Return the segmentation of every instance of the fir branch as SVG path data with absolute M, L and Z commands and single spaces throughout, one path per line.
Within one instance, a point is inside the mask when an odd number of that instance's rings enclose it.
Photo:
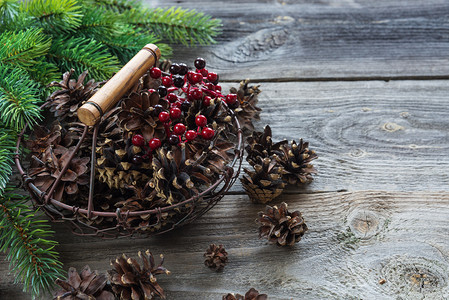
M 86 0 L 83 2 L 88 2 L 93 4 L 96 6 L 101 6 L 107 9 L 115 12 L 122 13 L 128 10 L 134 9 L 138 9 L 142 8 L 141 1 L 137 0 Z
M 17 16 L 19 12 L 19 4 L 17 0 L 4 0 L 0 1 L 0 28 L 4 28 L 8 25 L 12 23 Z
M 22 282 L 24 286 L 24 291 L 30 292 L 36 298 L 44 292 L 50 292 L 55 280 L 62 275 L 62 264 L 58 259 L 58 254 L 54 249 L 58 242 L 49 239 L 53 234 L 46 220 L 40 219 L 40 214 L 28 208 L 27 199 L 23 196 L 11 193 L 12 188 L 7 188 L 6 193 L 0 196 L 0 250 L 6 253 L 6 257 L 10 262 L 10 269 L 15 275 L 15 282 Z
M 15 151 L 15 147 L 17 140 L 17 136 L 15 131 L 8 129 L 0 122 L 0 194 L 2 193 L 7 184 L 9 180 L 10 175 L 12 174 L 13 154 Z
M 51 44 L 51 38 L 45 35 L 40 28 L 30 28 L 30 29 L 18 31 L 19 32 L 7 31 L 3 32 L 0 36 L 0 44 L 3 45 L 0 49 L 0 62 L 26 69 L 34 65 L 38 59 L 47 53 Z
M 72 69 L 73 68 L 77 74 L 81 74 L 85 70 L 89 70 L 89 76 L 98 80 L 102 80 L 109 79 L 113 74 L 119 70 L 119 62 L 116 57 L 112 56 L 102 44 L 92 39 L 88 39 L 81 37 L 72 37 L 66 40 L 61 38 L 56 38 L 54 39 L 50 50 L 48 56 L 51 62 L 55 63 L 59 68 L 61 72 Z
M 172 7 L 167 9 L 158 8 L 154 9 L 134 9 L 124 12 L 123 16 L 130 22 L 143 28 L 149 27 L 157 36 L 163 37 L 173 43 L 181 43 L 186 46 L 196 44 L 205 45 L 215 43 L 214 37 L 220 33 L 221 21 L 193 10 Z
M 36 82 L 32 80 L 28 74 L 23 70 L 18 68 L 10 69 L 4 65 L 0 64 L 0 120 L 8 127 L 17 131 L 19 131 L 24 127 L 26 123 L 35 124 L 37 120 L 41 118 L 39 106 L 38 108 L 40 91 Z
M 74 32 L 81 22 L 82 14 L 81 7 L 76 0 L 32 0 L 23 2 L 22 10 L 32 16 L 37 26 L 42 27 L 47 33 L 53 34 L 57 32 L 64 33 Z
M 116 14 L 102 7 L 95 7 L 91 5 L 85 4 L 83 11 L 83 17 L 80 25 L 76 32 L 85 34 L 89 36 L 110 36 L 116 34 L 117 30 L 117 18 Z

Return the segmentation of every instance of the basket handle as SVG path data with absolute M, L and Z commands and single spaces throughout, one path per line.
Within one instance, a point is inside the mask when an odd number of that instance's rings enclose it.
M 113 107 L 130 88 L 138 81 L 140 77 L 144 75 L 150 67 L 154 66 L 156 62 L 160 57 L 161 53 L 158 47 L 153 44 L 147 44 L 120 70 L 82 106 L 77 110 L 77 114 L 80 121 L 86 125 L 91 126 L 95 125 L 106 112 Z

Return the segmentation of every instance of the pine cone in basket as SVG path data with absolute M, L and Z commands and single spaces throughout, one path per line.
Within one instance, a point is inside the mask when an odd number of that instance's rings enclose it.
M 286 245 L 291 246 L 300 241 L 303 235 L 308 229 L 300 211 L 289 212 L 287 209 L 287 204 L 283 201 L 279 207 L 275 206 L 266 206 L 265 212 L 259 212 L 259 218 L 256 220 L 260 223 L 259 232 L 259 238 L 263 237 L 267 238 L 269 242 L 282 246 Z
M 242 183 L 243 187 L 250 198 L 255 203 L 266 203 L 271 201 L 280 195 L 283 191 L 287 183 L 282 179 L 283 169 L 276 161 L 267 157 L 263 158 L 259 156 L 255 160 L 251 160 L 250 163 L 253 167 L 254 171 L 245 168 L 244 171 L 248 176 L 245 175 L 240 179 Z
M 240 82 L 239 90 L 233 87 L 230 90 L 230 92 L 237 95 L 238 100 L 240 104 L 238 108 L 234 109 L 236 114 L 244 132 L 249 133 L 254 131 L 254 126 L 252 122 L 254 120 L 260 120 L 260 115 L 261 109 L 255 105 L 258 103 L 258 94 L 261 92 L 258 85 L 249 86 L 249 79 Z
M 99 275 L 97 271 L 92 272 L 87 264 L 83 269 L 79 275 L 74 267 L 69 268 L 67 282 L 57 278 L 56 282 L 62 289 L 55 296 L 55 300 L 114 300 L 116 299 L 113 293 L 107 290 L 107 276 L 103 274 Z
M 316 174 L 316 170 L 311 163 L 311 161 L 317 158 L 315 151 L 309 149 L 309 144 L 301 139 L 298 145 L 294 140 L 289 144 L 283 144 L 281 148 L 283 155 L 275 157 L 279 163 L 283 168 L 285 172 L 283 176 L 284 180 L 290 184 L 299 185 L 311 182 L 313 179 L 312 174 Z
M 50 130 L 42 126 L 34 126 L 34 139 L 31 139 L 25 142 L 27 148 L 30 150 L 32 154 L 34 154 L 38 156 L 42 154 L 49 146 L 59 145 L 61 143 L 62 135 L 62 127 L 59 122 L 55 121 Z
M 88 74 L 87 70 L 80 74 L 77 80 L 71 78 L 74 72 L 74 68 L 68 72 L 64 73 L 62 81 L 58 82 L 53 82 L 49 84 L 49 87 L 58 87 L 60 89 L 52 93 L 48 99 L 50 103 L 50 111 L 54 113 L 54 116 L 61 120 L 68 118 L 68 121 L 76 121 L 76 112 L 83 102 L 91 98 L 103 82 L 97 82 L 93 79 L 89 80 L 85 85 L 84 80 Z
M 287 139 L 273 144 L 272 137 L 272 133 L 270 125 L 266 125 L 263 132 L 259 132 L 255 131 L 247 139 L 247 145 L 244 149 L 247 151 L 247 155 L 246 160 L 248 161 L 253 160 L 259 156 L 263 158 L 268 157 L 275 156 L 273 155 L 281 156 L 284 154 L 282 150 L 282 146 L 288 144 Z
M 224 267 L 228 260 L 227 254 L 228 256 L 228 254 L 222 245 L 217 246 L 216 244 L 210 244 L 209 247 L 204 254 L 205 260 L 205 265 L 216 270 L 217 271 L 221 271 Z
M 230 293 L 226 295 L 223 296 L 222 300 L 267 300 L 268 298 L 269 297 L 265 294 L 259 294 L 259 292 L 253 288 L 252 288 L 244 295 L 246 296 L 243 296 L 239 294 L 234 294 Z
M 162 255 L 160 263 L 156 266 L 152 253 L 148 250 L 143 254 L 139 251 L 138 256 L 142 259 L 142 264 L 139 264 L 134 258 L 127 258 L 124 254 L 111 261 L 113 269 L 108 272 L 113 291 L 121 299 L 153 299 L 155 295 L 165 299 L 165 295 L 163 290 L 157 282 L 156 276 L 160 274 L 170 274 L 170 272 L 162 266 L 164 259 Z

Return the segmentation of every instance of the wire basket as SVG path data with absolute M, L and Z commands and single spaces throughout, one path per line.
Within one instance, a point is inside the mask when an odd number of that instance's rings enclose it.
M 24 187 L 29 193 L 35 205 L 42 208 L 52 221 L 64 221 L 70 224 L 74 234 L 85 236 L 98 236 L 104 238 L 115 238 L 121 236 L 129 236 L 135 234 L 151 235 L 164 233 L 189 223 L 200 217 L 220 201 L 225 194 L 234 183 L 239 175 L 243 158 L 243 133 L 236 114 L 223 102 L 223 107 L 231 118 L 232 127 L 236 138 L 234 142 L 235 146 L 232 160 L 223 169 L 218 179 L 205 189 L 199 191 L 190 198 L 168 205 L 145 210 L 132 211 L 115 208 L 105 211 L 98 210 L 98 197 L 94 196 L 96 182 L 97 158 L 96 148 L 98 139 L 100 125 L 108 119 L 106 114 L 100 122 L 92 126 L 79 123 L 81 135 L 70 155 L 67 162 L 63 167 L 50 188 L 45 191 L 40 190 L 36 185 L 33 178 L 22 167 L 22 161 L 25 156 L 20 153 L 21 145 L 24 141 L 24 135 L 28 125 L 21 131 L 16 146 L 15 162 L 22 179 Z M 90 158 L 90 174 L 87 205 L 71 205 L 53 197 L 54 191 L 69 168 L 70 164 L 80 149 L 87 136 L 92 139 Z M 146 220 L 145 226 L 131 226 L 129 220 L 138 217 Z M 99 218 L 109 221 L 105 222 L 94 222 Z M 48 106 L 47 101 L 41 108 Z

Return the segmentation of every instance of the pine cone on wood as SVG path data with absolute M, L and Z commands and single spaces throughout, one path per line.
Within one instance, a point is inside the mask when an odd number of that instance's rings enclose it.
M 221 271 L 224 267 L 228 260 L 227 254 L 228 256 L 228 254 L 222 245 L 217 246 L 216 244 L 210 244 L 209 247 L 204 255 L 205 259 L 205 265 L 216 270 L 217 271 Z
M 121 299 L 127 300 L 130 299 L 153 299 L 155 294 L 165 300 L 165 295 L 163 290 L 157 282 L 156 276 L 160 274 L 170 274 L 170 272 L 162 266 L 164 259 L 162 255 L 160 263 L 156 266 L 152 253 L 148 250 L 143 254 L 139 251 L 138 255 L 142 261 L 142 266 L 134 258 L 127 258 L 124 254 L 111 261 L 111 265 L 115 268 L 108 272 L 113 291 Z
M 275 206 L 266 206 L 265 212 L 259 212 L 259 218 L 256 220 L 260 223 L 259 232 L 259 238 L 266 237 L 269 242 L 282 246 L 286 245 L 291 246 L 300 241 L 303 235 L 308 229 L 300 211 L 289 212 L 287 209 L 287 204 L 283 201 L 279 207 Z
M 234 294 L 230 293 L 226 295 L 223 296 L 222 300 L 267 300 L 268 298 L 269 297 L 265 294 L 259 294 L 259 292 L 253 288 L 251 288 L 244 296 L 239 294 Z
M 83 269 L 79 275 L 74 267 L 69 268 L 67 282 L 60 279 L 56 279 L 56 284 L 63 288 L 56 295 L 54 299 L 57 300 L 114 300 L 116 299 L 113 293 L 107 290 L 107 276 L 103 274 L 99 275 L 97 271 L 92 272 L 87 264 Z

